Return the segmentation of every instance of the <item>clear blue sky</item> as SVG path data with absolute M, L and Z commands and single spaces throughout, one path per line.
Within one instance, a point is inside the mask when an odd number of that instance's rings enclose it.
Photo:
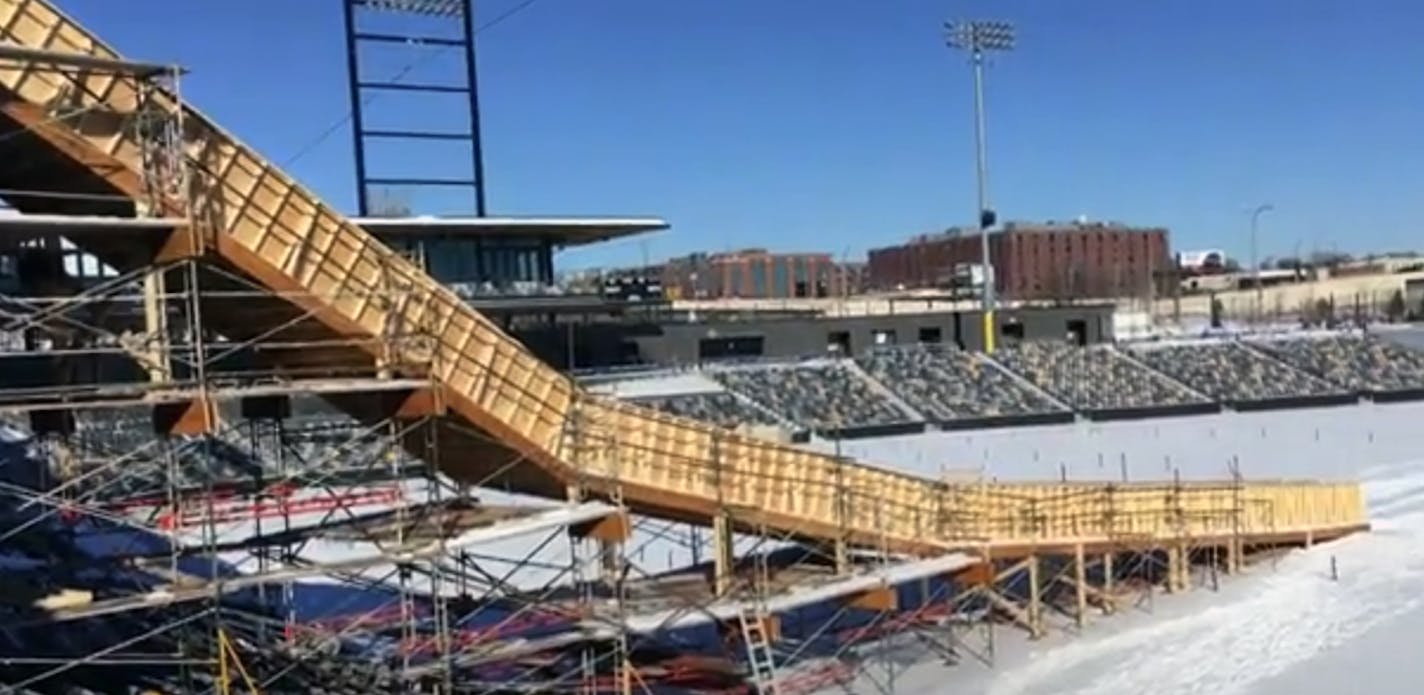
M 1249 206 L 1268 201 L 1279 209 L 1263 223 L 1263 256 L 1319 246 L 1358 251 L 1424 246 L 1424 4 L 1414 0 L 945 1 L 915 0 L 540 0 L 479 36 L 488 189 L 492 212 L 515 214 L 658 214 L 673 222 L 669 233 L 569 255 L 565 265 L 624 263 L 691 251 L 755 246 L 855 254 L 973 218 L 971 83 L 966 60 L 943 47 L 939 25 L 946 16 L 987 16 L 1017 22 L 1021 48 L 991 65 L 988 84 L 992 198 L 1004 219 L 1066 219 L 1079 215 L 1170 227 L 1177 249 L 1217 246 L 1244 254 Z M 289 170 L 343 209 L 354 209 L 351 141 L 344 128 L 313 148 L 311 142 L 348 112 L 339 0 L 61 0 L 61 5 L 133 58 L 177 60 L 193 70 L 184 87 L 191 100 L 279 163 L 305 151 Z M 407 172 L 440 173 L 463 155 L 446 146 L 376 153 Z M 441 107 L 385 98 L 384 108 L 402 106 L 432 125 L 442 125 Z M 496 17 L 524 0 L 480 0 L 481 18 Z M 406 77 L 439 76 L 446 54 Z M 374 55 L 369 63 L 393 72 L 403 60 Z M 441 201 L 415 199 L 416 208 L 439 208 Z

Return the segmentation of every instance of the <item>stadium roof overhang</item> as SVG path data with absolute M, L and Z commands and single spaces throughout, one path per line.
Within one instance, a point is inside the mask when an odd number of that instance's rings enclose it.
M 439 235 L 459 235 L 501 237 L 526 237 L 547 240 L 561 247 L 585 245 L 667 229 L 669 225 L 664 219 L 654 217 L 369 217 L 351 219 L 366 230 L 384 237 Z

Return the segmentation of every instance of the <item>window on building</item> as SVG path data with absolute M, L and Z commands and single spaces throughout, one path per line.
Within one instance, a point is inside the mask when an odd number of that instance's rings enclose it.
M 699 359 L 703 361 L 744 357 L 754 357 L 761 356 L 764 351 L 764 337 L 759 335 L 747 336 L 704 338 L 699 340 L 698 351 Z
M 769 297 L 767 281 L 767 264 L 758 260 L 751 264 L 750 271 L 752 282 L 752 292 L 754 297 L 760 298 Z
M 785 258 L 775 258 L 772 262 L 772 285 L 770 295 L 771 296 L 780 298 L 790 296 L 790 290 L 788 266 L 792 260 Z
M 938 343 L 942 342 L 942 328 L 933 326 L 931 327 L 920 327 L 918 330 L 918 342 L 923 343 Z
M 872 331 L 872 336 L 873 344 L 877 346 L 886 346 L 896 344 L 896 331 L 892 329 L 877 329 Z
M 1006 344 L 1017 344 L 1023 342 L 1025 335 L 1024 325 L 1016 319 L 1010 319 L 1000 326 L 1000 332 Z
M 802 288 L 797 292 L 796 296 L 801 297 L 805 297 L 805 288 L 809 287 L 810 279 L 807 259 L 799 256 L 793 259 L 792 270 L 792 279 L 795 287 Z

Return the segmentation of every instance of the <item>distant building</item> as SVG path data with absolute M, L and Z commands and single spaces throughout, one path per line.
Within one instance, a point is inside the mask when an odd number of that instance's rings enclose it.
M 1166 228 L 1136 228 L 1114 223 L 1080 222 L 1035 224 L 1011 222 L 989 233 L 990 247 L 996 290 L 1004 298 L 1034 300 L 1101 298 L 1148 295 L 1160 275 L 1172 267 Z M 972 273 L 981 261 L 981 244 L 977 231 L 954 228 L 941 234 L 918 237 L 901 245 L 869 251 L 869 283 L 874 289 L 949 288 L 965 277 L 982 277 L 982 273 Z
M 1183 275 L 1188 276 L 1221 274 L 1227 271 L 1227 257 L 1224 251 L 1217 249 L 1207 249 L 1209 250 L 1185 251 L 1177 255 L 1178 265 Z
M 837 263 L 829 253 L 778 253 L 760 249 L 745 249 L 727 253 L 697 253 L 671 259 L 655 266 L 611 271 L 616 276 L 639 276 L 660 278 L 664 292 L 668 298 L 702 299 L 738 298 L 761 299 L 830 297 L 857 294 L 865 290 L 867 276 L 865 263 Z

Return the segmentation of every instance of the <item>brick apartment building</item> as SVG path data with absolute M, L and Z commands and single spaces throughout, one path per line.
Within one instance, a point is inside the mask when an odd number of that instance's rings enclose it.
M 727 253 L 697 253 L 669 260 L 649 268 L 617 271 L 618 275 L 637 274 L 660 279 L 667 297 L 688 299 L 743 298 L 763 299 L 833 297 L 862 292 L 866 285 L 866 266 L 862 263 L 837 263 L 829 253 L 776 253 L 761 249 L 745 249 Z
M 1004 298 L 1040 300 L 1145 296 L 1172 265 L 1166 228 L 1133 228 L 1115 223 L 1080 222 L 1032 224 L 1011 222 L 990 233 L 990 253 L 995 272 L 997 292 Z M 980 240 L 976 230 L 952 229 L 942 234 L 918 237 L 902 245 L 871 250 L 868 259 L 869 286 L 878 289 L 950 287 L 958 271 L 981 262 Z

